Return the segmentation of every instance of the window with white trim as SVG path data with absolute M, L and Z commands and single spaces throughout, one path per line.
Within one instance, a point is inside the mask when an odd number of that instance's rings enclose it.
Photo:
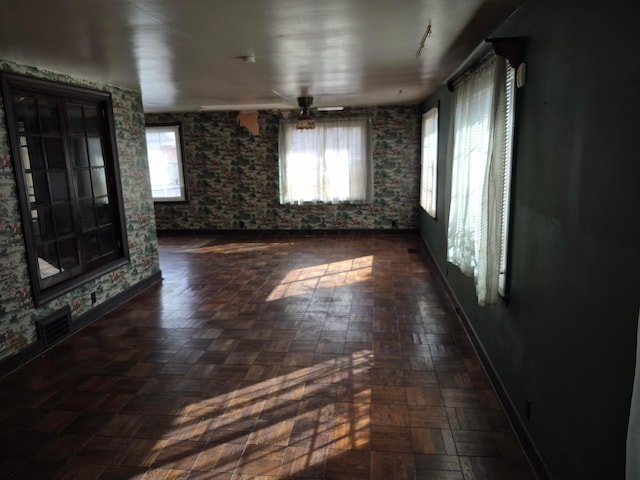
M 181 145 L 181 132 L 179 123 L 169 125 L 150 125 L 146 127 L 146 134 L 147 150 L 153 201 L 158 202 L 167 202 L 186 201 L 187 197 L 186 184 L 184 178 L 184 169 Z
M 436 212 L 437 179 L 438 129 L 438 107 L 436 106 L 422 115 L 422 144 L 420 198 L 420 204 L 431 217 L 436 218 Z
M 493 55 L 455 85 L 454 98 L 454 142 L 451 196 L 448 229 L 448 261 L 460 267 L 462 272 L 474 278 L 479 305 L 495 303 L 500 295 L 506 295 L 507 283 L 507 260 L 510 193 L 514 126 L 515 88 L 514 72 L 504 59 Z
M 295 122 L 285 121 L 281 123 L 279 145 L 280 177 L 280 202 L 284 204 L 296 204 L 320 202 L 327 203 L 359 203 L 371 201 L 372 189 L 369 131 L 369 122 L 365 119 L 350 119 L 348 120 L 316 120 L 314 129 L 300 130 L 295 128 Z

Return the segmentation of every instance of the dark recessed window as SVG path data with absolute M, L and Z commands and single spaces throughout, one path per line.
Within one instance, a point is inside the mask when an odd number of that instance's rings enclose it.
M 121 191 L 119 179 L 111 99 L 108 93 L 6 74 L 2 78 L 2 89 L 18 190 L 35 305 L 41 304 L 127 262 L 128 256 Z

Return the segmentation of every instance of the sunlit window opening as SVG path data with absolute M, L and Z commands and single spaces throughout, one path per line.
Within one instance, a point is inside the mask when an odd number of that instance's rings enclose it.
M 436 218 L 437 173 L 438 115 L 438 106 L 432 108 L 422 116 L 422 159 L 421 174 L 420 197 L 420 204 L 431 217 Z
M 368 202 L 371 198 L 371 178 L 369 136 L 369 125 L 366 119 L 355 120 L 317 121 L 315 130 L 297 130 L 294 123 L 286 122 L 281 123 L 279 148 L 280 160 L 280 203 L 299 203 L 320 202 L 329 203 L 352 202 Z
M 186 201 L 186 192 L 184 178 L 179 125 L 171 125 L 169 126 L 150 126 L 146 128 L 146 137 L 148 158 L 153 201 Z
M 514 72 L 504 59 L 492 56 L 455 86 L 454 109 L 454 141 L 451 198 L 448 228 L 448 261 L 460 267 L 462 272 L 474 278 L 479 305 L 495 303 L 500 295 L 505 296 L 507 292 L 507 251 L 514 122 Z

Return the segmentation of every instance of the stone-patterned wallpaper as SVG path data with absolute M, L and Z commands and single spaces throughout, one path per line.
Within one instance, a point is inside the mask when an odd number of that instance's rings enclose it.
M 184 153 L 190 202 L 181 204 L 155 204 L 157 229 L 183 229 L 187 230 L 210 229 L 391 229 L 394 220 L 398 228 L 413 229 L 417 227 L 420 151 L 420 109 L 418 105 L 346 109 L 342 112 L 317 114 L 350 117 L 367 117 L 371 118 L 374 174 L 374 201 L 366 205 L 328 204 L 304 205 L 280 205 L 279 199 L 278 134 L 280 113 L 275 111 L 259 112 L 259 136 L 254 136 L 236 122 L 237 112 L 214 112 L 146 114 L 147 123 L 178 122 L 182 123 Z
M 130 255 L 130 264 L 87 283 L 39 308 L 35 308 L 32 298 L 14 174 L 2 100 L 0 95 L 0 359 L 11 356 L 37 339 L 34 321 L 66 305 L 70 306 L 73 318 L 83 314 L 108 299 L 158 272 L 159 268 L 153 204 L 151 200 L 144 131 L 144 117 L 140 93 L 73 78 L 63 74 L 50 72 L 0 59 L 0 71 L 17 73 L 45 79 L 107 91 L 112 94 L 118 150 Z M 96 291 L 97 303 L 92 306 L 90 294 Z

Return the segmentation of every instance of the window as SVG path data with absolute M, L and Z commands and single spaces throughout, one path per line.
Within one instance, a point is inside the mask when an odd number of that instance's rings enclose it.
M 454 145 L 451 196 L 448 230 L 448 260 L 461 268 L 464 273 L 474 277 L 479 304 L 484 305 L 496 302 L 499 295 L 506 295 L 507 249 L 513 140 L 514 96 L 514 71 L 502 58 L 493 56 L 456 85 L 454 100 Z
M 153 200 L 157 202 L 186 201 L 186 186 L 184 178 L 184 172 L 182 156 L 180 124 L 171 125 L 154 125 L 146 127 L 146 139 Z
M 422 159 L 421 174 L 420 197 L 420 204 L 431 217 L 436 218 L 437 171 L 438 117 L 438 106 L 432 108 L 422 116 Z
M 93 278 L 126 263 L 128 255 L 120 188 L 110 95 L 106 93 L 5 74 L 2 78 L 2 89 L 18 190 L 34 300 L 39 305 Z
M 369 138 L 369 122 L 365 119 L 317 121 L 314 130 L 297 130 L 293 122 L 282 122 L 280 130 L 279 152 L 280 158 L 280 202 L 285 203 L 324 202 L 328 203 L 351 202 L 367 202 L 371 200 L 372 190 Z

